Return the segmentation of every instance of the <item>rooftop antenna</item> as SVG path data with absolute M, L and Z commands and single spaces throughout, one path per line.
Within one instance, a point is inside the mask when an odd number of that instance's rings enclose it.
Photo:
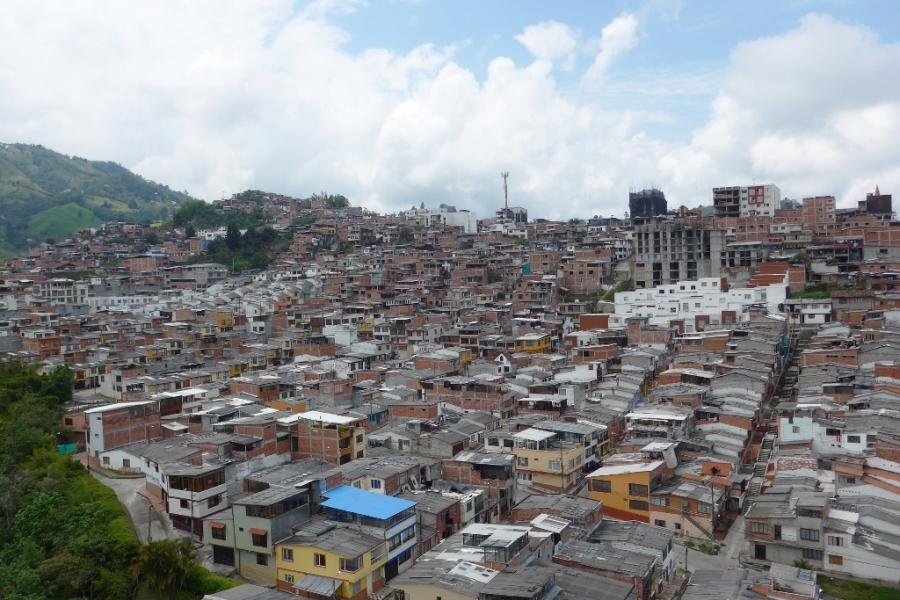
M 509 172 L 501 172 L 500 175 L 503 179 L 504 201 L 505 209 L 508 209 L 508 190 L 507 181 L 509 176 Z

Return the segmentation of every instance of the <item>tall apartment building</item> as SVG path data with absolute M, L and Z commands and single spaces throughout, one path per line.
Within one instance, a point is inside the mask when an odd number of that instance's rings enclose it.
M 859 208 L 870 214 L 877 214 L 892 215 L 892 194 L 882 194 L 877 186 L 874 193 L 867 193 L 865 201 L 859 201 Z
M 769 184 L 765 185 L 737 186 L 713 188 L 713 203 L 716 216 L 722 217 L 774 216 L 776 209 L 780 208 L 781 198 L 781 191 L 776 185 Z
M 636 288 L 645 288 L 674 283 L 684 279 L 695 279 L 720 276 L 722 255 L 726 248 L 726 230 L 713 228 L 703 224 L 652 219 L 635 226 L 633 240 L 632 279 Z
M 629 193 L 629 212 L 632 220 L 637 219 L 651 218 L 657 216 L 666 214 L 667 210 L 667 202 L 664 194 L 660 189 L 651 188 Z
M 805 227 L 815 235 L 826 235 L 834 231 L 836 227 L 836 219 L 835 210 L 836 204 L 834 196 L 819 196 L 804 198 L 803 201 L 802 214 Z

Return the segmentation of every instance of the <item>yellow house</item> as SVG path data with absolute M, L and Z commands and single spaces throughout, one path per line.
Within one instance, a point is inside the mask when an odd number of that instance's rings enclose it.
M 235 320 L 232 312 L 218 311 L 214 315 L 214 322 L 216 330 L 220 332 L 231 331 L 234 327 Z
M 516 469 L 518 478 L 538 485 L 563 491 L 570 489 L 579 481 L 584 458 L 584 445 L 559 441 L 557 432 L 531 428 L 512 435 L 515 440 L 514 452 L 517 464 Z
M 275 545 L 277 584 L 278 589 L 295 593 L 314 594 L 318 597 L 335 597 L 347 600 L 364 600 L 384 587 L 388 553 L 386 541 L 354 528 L 327 521 L 313 520 L 303 525 L 296 534 Z
M 604 465 L 588 475 L 588 496 L 592 499 L 602 502 L 605 516 L 625 520 L 637 520 L 650 523 L 650 492 L 671 476 L 671 470 L 663 460 L 647 460 L 645 455 L 640 453 L 612 454 L 604 460 Z
M 549 353 L 551 350 L 551 336 L 547 333 L 530 333 L 515 338 L 515 352 L 536 353 Z

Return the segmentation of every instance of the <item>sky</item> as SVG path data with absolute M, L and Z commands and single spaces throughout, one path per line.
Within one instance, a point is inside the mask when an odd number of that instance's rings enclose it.
M 878 185 L 883 193 L 900 192 L 900 14 L 895 1 L 783 0 L 744 2 L 673 0 L 553 2 L 524 0 L 198 0 L 138 2 L 115 0 L 6 0 L 0 26 L 0 141 L 40 144 L 66 154 L 118 162 L 145 177 L 210 201 L 250 188 L 304 197 L 322 191 L 347 195 L 354 204 L 382 212 L 446 203 L 487 218 L 502 204 L 501 171 L 509 171 L 510 203 L 528 208 L 530 217 L 561 218 L 624 215 L 629 190 L 653 186 L 664 190 L 671 206 L 711 204 L 711 187 L 774 182 L 788 198 L 834 194 L 840 206 L 851 206 Z

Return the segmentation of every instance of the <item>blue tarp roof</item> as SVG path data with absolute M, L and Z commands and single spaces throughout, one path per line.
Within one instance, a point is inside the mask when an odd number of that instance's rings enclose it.
M 401 512 L 415 506 L 415 502 L 403 499 L 371 492 L 349 486 L 343 485 L 323 493 L 327 499 L 321 505 L 326 508 L 344 511 L 362 515 L 370 518 L 383 520 L 388 519 Z

